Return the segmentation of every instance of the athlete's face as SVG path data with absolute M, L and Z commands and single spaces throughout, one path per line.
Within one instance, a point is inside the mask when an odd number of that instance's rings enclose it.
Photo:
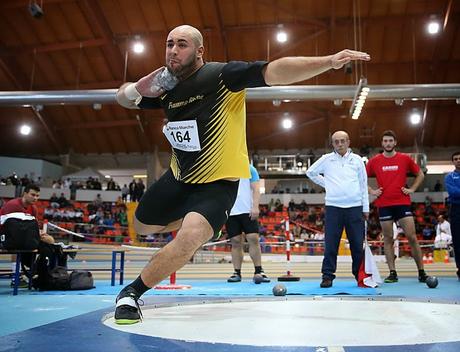
M 393 152 L 395 148 L 397 143 L 393 136 L 383 136 L 382 141 L 382 146 L 384 150 L 384 151 L 389 153 Z
M 23 197 L 23 202 L 26 206 L 34 204 L 39 198 L 40 193 L 34 190 L 30 190 L 29 192 L 24 192 Z
M 201 59 L 203 51 L 203 47 L 197 47 L 189 33 L 185 30 L 175 29 L 169 33 L 166 44 L 166 66 L 171 73 L 180 79 L 187 77 L 197 69 L 199 60 Z

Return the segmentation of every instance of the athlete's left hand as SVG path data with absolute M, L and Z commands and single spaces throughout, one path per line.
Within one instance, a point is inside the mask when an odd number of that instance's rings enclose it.
M 401 187 L 401 191 L 406 195 L 410 195 L 410 194 L 414 193 L 414 190 L 410 188 Z

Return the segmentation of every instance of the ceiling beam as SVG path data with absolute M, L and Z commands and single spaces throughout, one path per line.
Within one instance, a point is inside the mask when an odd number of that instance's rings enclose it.
M 106 45 L 102 47 L 102 49 L 108 61 L 107 63 L 111 69 L 113 75 L 115 79 L 122 79 L 124 71 L 124 64 L 122 55 L 114 40 L 113 34 L 100 6 L 97 1 L 89 0 L 82 0 L 79 3 L 82 11 L 90 27 L 95 31 L 97 36 L 100 36 L 106 40 Z
M 250 144 L 253 145 L 262 141 L 281 135 L 293 132 L 289 129 L 282 129 L 267 135 L 265 135 L 261 137 L 250 140 Z M 306 121 L 295 126 L 295 130 L 297 131 L 309 125 L 324 121 L 327 117 L 318 117 L 311 120 Z
M 311 18 L 307 19 L 302 18 L 300 19 L 298 18 L 299 14 L 289 8 L 281 6 L 277 0 L 274 4 L 273 1 L 267 0 L 259 0 L 256 2 L 268 8 L 271 10 L 275 10 L 275 12 L 283 12 L 288 14 L 292 16 L 297 24 L 308 25 L 319 27 L 328 27 L 328 20 L 320 20 Z
M 52 130 L 50 128 L 48 124 L 45 120 L 39 110 L 34 107 L 29 108 L 31 109 L 33 113 L 43 126 L 47 135 L 52 142 L 52 144 L 55 150 L 60 154 L 63 149 L 60 144 Z
M 23 8 L 28 8 L 29 4 L 30 4 L 31 0 L 2 0 L 0 3 L 0 9 L 8 9 Z M 62 3 L 76 2 L 78 0 L 45 0 L 45 5 L 57 4 Z M 40 3 L 39 1 L 36 2 Z
M 7 76 L 18 90 L 23 90 L 26 85 L 27 80 L 25 76 L 21 72 L 21 71 L 17 66 L 16 62 L 9 59 L 4 58 L 0 58 L 0 66 Z M 49 139 L 50 139 L 53 149 L 59 153 L 63 150 L 61 145 L 54 134 L 51 130 L 48 124 L 39 111 L 33 107 L 31 109 L 33 113 L 43 126 Z
M 224 49 L 224 62 L 228 61 L 229 54 L 228 53 L 228 49 L 226 32 L 224 27 L 221 10 L 219 3 L 219 0 L 214 0 L 214 7 L 217 20 L 218 29 L 217 27 L 217 29 L 220 40 Z
M 115 127 L 138 126 L 147 139 L 148 140 L 147 136 L 145 135 L 144 126 L 146 117 L 142 116 L 142 117 L 137 114 L 135 119 L 130 119 L 112 120 L 76 123 L 55 126 L 56 131 L 57 130 L 92 129 L 98 129 Z M 308 108 L 308 107 L 302 111 L 293 111 L 289 114 L 298 118 L 314 117 L 325 114 L 325 112 L 316 108 Z M 277 118 L 282 117 L 284 112 L 247 112 L 247 119 L 260 118 Z M 159 114 L 154 116 L 148 115 L 149 120 L 158 118 L 161 119 L 165 116 Z M 142 111 L 138 112 L 142 114 Z
M 85 47 L 95 47 L 102 46 L 107 44 L 107 40 L 103 38 L 94 39 L 81 41 L 69 41 L 65 42 L 55 43 L 40 45 L 16 46 L 12 47 L 4 46 L 0 46 L 0 56 L 14 56 L 27 54 L 40 53 L 68 50 L 84 48 Z
M 57 130 L 84 129 L 103 129 L 115 127 L 138 126 L 138 121 L 130 119 L 126 119 L 122 120 L 117 120 L 101 121 L 87 122 L 67 124 L 54 127 Z
M 270 60 L 271 60 L 282 57 L 283 54 L 292 50 L 315 38 L 327 32 L 327 29 L 322 29 L 315 32 L 305 36 L 302 39 L 295 42 L 272 54 L 270 58 Z

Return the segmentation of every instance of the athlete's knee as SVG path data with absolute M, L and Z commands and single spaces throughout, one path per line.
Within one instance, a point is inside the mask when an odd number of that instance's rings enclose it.
M 189 246 L 195 250 L 210 239 L 213 235 L 212 232 L 202 228 L 198 226 L 188 226 L 180 229 L 178 233 L 178 238 Z
M 418 244 L 418 242 L 417 238 L 415 234 L 406 234 L 406 236 L 410 245 L 414 245 Z
M 254 234 L 248 234 L 247 233 L 246 238 L 250 246 L 257 245 L 259 245 L 259 235 L 256 233 L 252 233 Z
M 232 237 L 230 240 L 233 249 L 234 248 L 238 248 L 242 246 L 242 236 L 240 235 L 239 235 Z

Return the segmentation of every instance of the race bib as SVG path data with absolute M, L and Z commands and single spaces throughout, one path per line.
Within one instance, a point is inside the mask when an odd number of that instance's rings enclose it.
M 188 152 L 193 152 L 200 151 L 201 149 L 198 132 L 197 124 L 195 120 L 190 120 L 186 121 L 168 122 L 163 128 L 163 132 L 173 148 Z

